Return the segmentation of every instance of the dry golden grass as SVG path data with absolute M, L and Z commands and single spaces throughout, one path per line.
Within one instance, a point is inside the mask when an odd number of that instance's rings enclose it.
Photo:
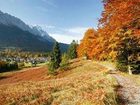
M 80 60 L 76 59 L 76 60 L 71 61 L 71 69 L 55 76 L 51 79 L 42 81 L 32 82 L 25 82 L 1 85 L 0 86 L 0 101 L 1 105 L 117 105 L 116 99 L 116 95 L 114 90 L 114 86 L 117 85 L 116 81 L 112 79 L 110 75 L 106 73 L 107 71 L 105 68 L 91 61 Z

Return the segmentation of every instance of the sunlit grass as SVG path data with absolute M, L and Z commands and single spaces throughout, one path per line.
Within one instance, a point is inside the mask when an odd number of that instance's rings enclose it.
M 58 77 L 55 79 L 46 80 L 38 82 L 24 82 L 15 84 L 5 85 L 0 86 L 0 103 L 2 103 L 5 105 L 9 104 L 16 105 L 21 105 L 25 104 L 32 105 L 51 105 L 49 104 L 56 105 L 117 105 L 116 98 L 117 100 L 116 92 L 115 94 L 114 88 L 117 84 L 116 80 L 113 79 L 110 75 L 106 73 L 107 69 L 99 65 L 94 63 L 91 61 L 72 61 L 70 67 L 72 68 L 69 70 L 65 71 L 65 75 L 64 73 L 60 74 L 60 78 Z

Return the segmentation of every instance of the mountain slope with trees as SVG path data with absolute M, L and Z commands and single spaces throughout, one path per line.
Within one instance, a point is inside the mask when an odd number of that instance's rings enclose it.
M 10 15 L 6 13 L 4 13 L 0 11 L 0 49 L 13 48 L 19 48 L 25 51 L 31 51 L 42 52 L 51 51 L 53 47 L 53 43 L 55 42 L 55 39 L 48 35 L 48 33 L 43 30 L 42 29 L 41 27 L 37 26 L 31 27 L 26 24 L 21 20 L 16 17 Z M 68 45 L 66 44 L 60 43 L 60 47 L 62 51 L 66 51 L 68 47 Z
M 46 50 L 50 51 L 52 47 L 52 43 L 50 43 L 46 41 L 46 42 L 39 40 L 40 37 L 38 36 L 36 36 L 31 33 L 27 31 L 24 31 L 19 28 L 15 26 L 7 26 L 0 24 L 0 47 L 3 48 L 11 48 L 9 47 L 18 48 L 22 48 L 20 49 L 27 51 L 25 50 L 29 51 L 27 50 L 32 51 L 46 51 Z

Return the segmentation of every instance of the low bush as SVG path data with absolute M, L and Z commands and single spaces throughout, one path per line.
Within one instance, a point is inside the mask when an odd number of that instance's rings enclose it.
M 65 70 L 67 70 L 69 67 L 69 58 L 67 54 L 66 53 L 62 55 L 62 59 L 60 65 L 60 69 Z
M 48 64 L 48 70 L 50 74 L 54 74 L 55 72 L 54 62 L 50 61 Z
M 9 63 L 2 61 L 0 61 L 0 73 L 5 72 L 12 71 L 13 70 L 17 70 L 18 68 L 18 64 L 15 62 Z
M 25 66 L 24 62 L 20 62 L 22 63 L 18 63 L 18 67 L 21 68 L 23 68 Z

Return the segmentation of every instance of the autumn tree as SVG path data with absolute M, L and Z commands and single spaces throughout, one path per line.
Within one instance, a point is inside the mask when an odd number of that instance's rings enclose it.
M 96 55 L 102 59 L 106 59 L 117 60 L 121 66 L 119 67 L 126 67 L 121 69 L 129 70 L 130 72 L 130 68 L 133 68 L 132 65 L 138 66 L 136 62 L 138 57 L 138 53 L 140 53 L 139 49 L 140 37 L 140 1 L 138 0 L 104 0 L 103 2 L 104 6 L 104 10 L 102 14 L 102 17 L 99 21 L 99 26 L 98 33 L 100 34 L 98 38 L 97 38 L 99 45 L 98 43 L 98 47 L 95 44 L 92 46 L 96 46 L 95 48 L 99 48 L 96 50 L 99 50 L 99 55 L 95 54 Z
M 132 31 L 130 30 L 125 29 L 121 29 L 119 33 L 117 34 L 121 37 L 122 37 L 118 46 L 117 62 L 117 66 L 119 70 L 124 71 L 128 71 L 131 75 L 133 70 L 134 73 L 136 71 L 137 73 L 137 71 L 140 72 L 140 71 L 137 70 L 139 69 L 139 65 L 137 63 L 139 60 L 138 56 L 139 58 L 140 48 L 139 39 L 135 36 L 134 36 Z
M 118 33 L 120 29 L 124 29 L 125 28 L 130 29 L 134 32 L 133 36 L 134 35 L 138 37 L 140 36 L 140 29 L 139 31 L 140 25 L 139 27 L 140 18 L 139 20 L 140 14 L 140 1 L 138 0 L 104 0 L 103 2 L 104 6 L 104 10 L 102 14 L 102 17 L 99 21 L 99 33 L 101 34 L 100 39 L 102 36 L 102 40 L 100 42 L 104 43 L 99 47 L 103 48 L 102 50 L 102 54 L 104 54 L 104 56 L 108 56 L 108 58 L 115 59 L 117 55 L 117 52 L 114 52 L 114 49 L 116 49 L 117 45 L 121 39 L 120 38 L 117 33 Z
M 93 48 L 92 47 L 94 46 L 92 46 L 94 42 L 95 37 L 96 39 L 97 32 L 93 29 L 88 29 L 85 33 L 84 37 L 81 41 L 80 46 L 79 44 L 77 51 L 78 49 L 78 57 L 82 57 L 85 56 L 89 58 L 92 58 L 92 56 L 91 52 Z
M 126 67 L 127 70 L 131 68 L 135 68 L 139 64 L 135 62 L 140 62 L 138 59 L 139 57 L 140 49 L 139 51 L 140 37 L 140 0 L 103 0 L 104 10 L 102 13 L 102 16 L 100 20 L 99 18 L 99 25 L 97 30 L 97 34 L 96 34 L 93 36 L 92 34 L 88 34 L 93 30 L 88 30 L 85 34 L 84 38 L 82 39 L 80 44 L 78 48 L 78 56 L 80 57 L 84 55 L 84 54 L 88 55 L 89 58 L 92 59 L 94 58 L 100 60 L 106 60 L 119 61 L 119 64 L 124 65 L 120 67 Z M 132 64 L 136 66 L 134 67 L 132 67 Z

